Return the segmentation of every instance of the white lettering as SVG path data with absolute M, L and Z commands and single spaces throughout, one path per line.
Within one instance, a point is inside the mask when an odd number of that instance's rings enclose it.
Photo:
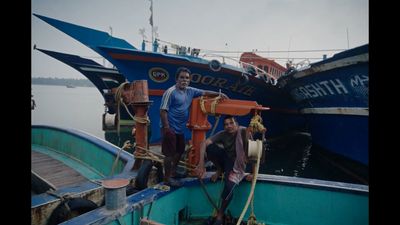
M 318 83 L 322 85 L 329 91 L 329 92 L 332 96 L 334 93 L 330 88 L 328 84 L 330 83 L 327 81 L 322 81 Z
M 201 75 L 199 74 L 193 73 L 191 76 L 191 82 L 195 83 L 199 83 L 201 78 Z
M 299 87 L 298 90 L 307 98 L 312 98 L 312 95 L 309 94 L 307 90 L 303 87 Z
M 215 78 L 210 76 L 205 76 L 201 79 L 201 83 L 205 85 L 211 85 L 209 84 L 213 82 Z
M 319 84 L 315 83 L 316 84 L 311 84 L 311 85 L 314 89 L 319 95 L 319 96 L 323 96 L 327 95 L 327 94 Z
M 344 85 L 343 85 L 339 79 L 335 79 L 337 83 L 335 84 L 336 83 L 332 80 L 330 80 L 330 82 L 334 87 L 339 94 L 342 94 L 341 90 L 341 88 L 346 95 L 348 92 Z
M 355 75 L 350 81 L 350 85 L 353 87 L 358 86 L 367 86 L 364 84 L 369 82 L 369 77 L 365 75 L 361 75 L 361 78 L 359 75 Z
M 319 96 L 317 92 L 315 91 L 311 85 L 306 85 L 305 87 L 307 90 L 311 95 L 311 97 L 318 97 Z

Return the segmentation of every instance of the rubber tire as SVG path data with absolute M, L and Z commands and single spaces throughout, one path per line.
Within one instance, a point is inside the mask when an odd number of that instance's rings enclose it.
M 50 217 L 48 221 L 47 225 L 55 225 L 68 220 L 72 218 L 98 208 L 98 206 L 93 202 L 89 200 L 81 198 L 72 198 L 74 199 L 69 199 L 62 202 L 55 208 Z M 68 206 L 67 208 L 66 205 L 68 205 Z M 70 211 L 68 208 L 69 207 Z
M 135 185 L 136 189 L 141 190 L 147 188 L 147 184 L 149 175 L 151 170 L 152 170 L 153 165 L 153 161 L 149 160 L 143 160 L 142 164 L 139 169 L 135 180 Z

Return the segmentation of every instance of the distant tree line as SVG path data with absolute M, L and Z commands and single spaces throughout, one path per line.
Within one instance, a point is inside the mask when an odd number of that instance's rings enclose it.
M 63 86 L 70 85 L 78 87 L 94 87 L 93 83 L 87 79 L 81 79 L 61 78 L 52 78 L 36 77 L 32 77 L 31 83 L 33 84 L 46 85 L 56 85 Z

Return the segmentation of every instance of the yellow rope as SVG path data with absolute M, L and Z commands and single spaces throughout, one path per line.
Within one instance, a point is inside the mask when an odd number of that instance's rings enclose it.
M 215 110 L 218 103 L 221 98 L 221 96 L 216 96 L 218 97 L 215 97 L 211 104 L 211 114 L 214 115 L 215 115 Z
M 200 106 L 201 110 L 204 114 L 208 114 L 215 115 L 215 113 L 216 107 L 219 102 L 219 101 L 221 98 L 221 96 L 218 96 L 212 99 L 210 113 L 207 113 L 205 106 L 205 100 L 203 96 L 201 96 L 200 99 Z
M 250 193 L 245 205 L 239 218 L 236 224 L 236 225 L 240 225 L 241 222 L 246 212 L 250 202 L 254 195 L 255 186 L 256 184 L 258 173 L 259 168 L 260 164 L 261 153 L 262 149 L 260 149 L 262 148 L 258 149 L 257 160 L 256 165 L 254 169 L 253 175 L 253 179 L 252 181 Z
M 163 160 L 161 159 L 165 158 L 165 156 L 159 153 L 154 152 L 148 149 L 139 146 L 135 146 L 147 152 L 145 153 L 139 153 L 135 152 L 135 157 L 137 158 L 144 159 L 148 159 L 153 160 L 159 162 L 163 162 Z M 185 162 L 183 161 L 179 161 L 179 164 L 184 165 L 186 169 L 191 170 L 195 170 L 196 166 Z
M 260 115 L 256 114 L 257 115 L 254 115 L 250 122 L 249 127 L 253 133 L 260 132 L 264 132 L 266 129 L 262 123 L 262 119 Z
M 125 141 L 123 145 L 119 150 L 112 166 L 111 172 L 110 175 L 111 177 L 114 173 L 114 170 L 117 164 L 118 160 L 120 156 L 121 151 L 124 149 L 129 148 L 127 147 L 132 147 L 132 145 L 128 139 L 127 141 Z
M 145 118 L 134 116 L 132 117 L 135 122 L 139 123 L 146 124 L 150 123 L 150 120 L 148 116 Z
M 116 93 L 114 97 L 115 101 L 117 104 L 117 133 L 119 137 L 120 135 L 120 107 L 121 101 L 123 104 L 122 97 L 122 92 L 125 85 L 129 83 L 130 82 L 125 82 L 121 84 L 120 84 L 116 90 Z M 127 110 L 128 112 L 129 114 L 129 110 Z
M 204 102 L 204 98 L 202 95 L 200 98 L 200 103 L 199 101 L 201 110 L 204 114 L 207 114 L 207 112 L 205 108 Z

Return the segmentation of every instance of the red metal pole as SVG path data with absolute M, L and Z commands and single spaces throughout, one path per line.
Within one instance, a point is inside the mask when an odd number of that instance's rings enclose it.
M 148 149 L 148 130 L 147 128 L 149 121 L 147 112 L 152 101 L 149 101 L 147 80 L 138 80 L 131 83 L 129 93 L 125 95 L 127 103 L 132 105 L 135 116 L 135 122 L 136 134 L 135 132 L 136 148 L 135 153 L 145 153 L 145 151 L 141 148 Z M 141 164 L 142 160 L 136 160 L 133 167 L 133 171 L 139 169 Z

